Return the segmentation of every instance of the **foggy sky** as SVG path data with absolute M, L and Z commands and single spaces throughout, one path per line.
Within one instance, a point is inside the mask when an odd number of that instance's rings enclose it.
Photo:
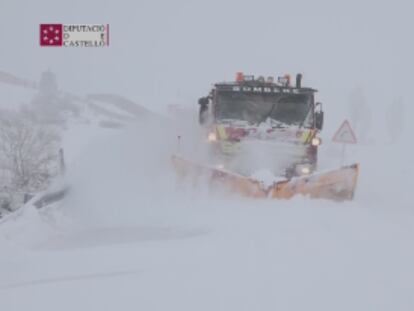
M 363 87 L 369 102 L 374 106 L 383 107 L 397 97 L 410 102 L 411 74 L 413 67 L 414 44 L 412 40 L 414 4 L 409 1 L 265 1 L 221 1 L 217 0 L 203 1 L 141 1 L 54 1 L 50 0 L 26 1 L 0 0 L 0 69 L 25 77 L 37 79 L 41 71 L 49 68 L 56 73 L 61 87 L 82 94 L 92 92 L 110 92 L 122 94 L 142 104 L 157 109 L 171 103 L 193 104 L 199 96 L 206 94 L 212 82 L 232 79 L 236 71 L 261 75 L 277 75 L 300 72 L 304 73 L 304 84 L 319 89 L 319 99 L 325 103 L 325 109 L 333 115 L 345 114 L 349 93 L 357 87 Z M 105 48 L 41 48 L 38 43 L 38 23 L 110 23 L 111 46 Z

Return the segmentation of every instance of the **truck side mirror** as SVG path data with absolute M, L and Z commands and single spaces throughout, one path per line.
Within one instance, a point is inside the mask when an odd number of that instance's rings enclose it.
M 321 130 L 322 130 L 323 126 L 324 118 L 324 112 L 322 111 L 318 111 L 320 112 L 315 112 L 315 125 L 316 129 Z
M 206 124 L 208 119 L 208 107 L 209 101 L 207 97 L 203 97 L 198 100 L 198 104 L 200 105 L 199 112 L 199 123 L 202 125 Z
M 324 113 L 322 109 L 322 103 L 318 102 L 315 105 L 315 125 L 316 129 L 321 130 L 322 130 L 324 121 Z

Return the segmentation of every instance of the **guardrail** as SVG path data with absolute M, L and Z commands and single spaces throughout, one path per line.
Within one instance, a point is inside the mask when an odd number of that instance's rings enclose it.
M 6 213 L 2 215 L 0 214 L 0 225 L 12 217 L 17 217 L 23 212 L 26 207 L 33 206 L 39 209 L 51 204 L 61 201 L 69 191 L 69 187 L 64 187 L 57 190 L 51 191 L 47 191 L 34 196 L 21 207 L 12 212 Z

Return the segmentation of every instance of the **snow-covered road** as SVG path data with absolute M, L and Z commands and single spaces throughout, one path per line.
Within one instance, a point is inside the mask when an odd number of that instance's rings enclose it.
M 205 206 L 194 206 L 203 216 L 194 217 L 194 225 L 175 224 L 165 227 L 120 226 L 47 234 L 47 238 L 31 242 L 28 248 L 15 250 L 10 245 L 6 256 L 2 256 L 0 294 L 4 310 L 26 310 L 34 305 L 36 310 L 71 310 L 75 309 L 108 310 L 117 309 L 138 310 L 279 310 L 411 310 L 414 303 L 412 294 L 414 252 L 411 246 L 414 220 L 412 213 L 400 211 L 391 215 L 388 211 L 364 208 L 355 204 L 335 205 L 325 202 L 317 204 L 301 199 L 276 206 L 270 202 L 207 202 Z
M 355 201 L 342 203 L 296 198 L 290 201 L 255 200 L 212 195 L 206 190 L 176 185 L 174 177 L 167 171 L 169 151 L 174 148 L 165 132 L 151 128 L 143 135 L 129 132 L 107 135 L 88 147 L 72 166 L 67 178 L 72 190 L 62 205 L 39 213 L 28 207 L 20 216 L 3 223 L 0 228 L 0 298 L 2 310 L 315 310 L 413 310 L 414 251 L 411 246 L 414 229 L 414 212 L 405 196 L 409 188 L 410 167 L 387 165 L 402 156 L 397 146 L 364 145 L 351 149 L 348 160 L 360 160 L 362 169 L 359 187 Z M 325 163 L 335 163 L 335 147 L 328 145 L 322 157 Z M 384 182 L 386 178 L 403 182 L 390 185 Z M 145 139 L 149 131 L 152 139 Z

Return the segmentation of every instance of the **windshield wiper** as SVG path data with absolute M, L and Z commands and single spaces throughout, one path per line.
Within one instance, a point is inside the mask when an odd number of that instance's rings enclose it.
M 272 106 L 270 110 L 262 119 L 263 120 L 261 120 L 257 123 L 260 124 L 266 121 L 272 114 L 274 110 L 279 102 L 280 101 L 276 101 L 276 102 L 272 104 Z
M 274 110 L 280 102 L 281 100 L 286 98 L 286 96 L 281 96 L 283 97 L 278 98 L 275 103 L 273 103 L 271 108 L 269 112 L 269 113 L 266 114 L 258 124 L 260 124 L 264 122 L 269 118 L 271 118 L 271 116 Z
M 301 122 L 300 121 L 299 128 L 302 128 L 304 123 L 306 120 L 311 110 L 310 106 L 309 109 L 307 113 L 306 112 L 305 116 Z

